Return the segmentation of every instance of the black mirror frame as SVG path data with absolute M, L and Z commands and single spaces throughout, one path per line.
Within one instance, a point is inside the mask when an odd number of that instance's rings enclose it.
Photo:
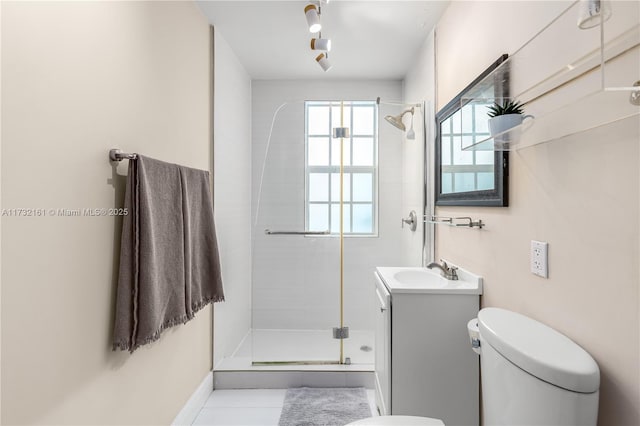
M 443 122 L 461 108 L 461 101 L 463 97 L 468 96 L 469 91 L 501 65 L 507 58 L 508 54 L 503 54 L 480 75 L 437 113 L 435 119 L 435 153 L 434 157 L 435 183 L 435 206 L 497 206 L 504 207 L 508 206 L 508 180 L 509 172 L 508 151 L 495 151 L 494 162 L 494 189 L 442 194 L 441 140 L 440 127 Z M 496 98 L 509 97 L 509 91 L 508 70 L 504 70 L 496 80 L 494 92 Z

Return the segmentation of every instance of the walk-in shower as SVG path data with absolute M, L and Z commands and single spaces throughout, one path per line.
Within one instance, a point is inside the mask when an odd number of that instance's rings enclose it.
M 264 137 L 254 137 L 253 153 L 252 224 L 252 291 L 251 330 L 234 355 L 237 359 L 250 359 L 251 367 L 281 369 L 293 366 L 351 369 L 366 371 L 373 369 L 375 293 L 373 289 L 373 269 L 380 264 L 400 262 L 401 215 L 402 134 L 389 125 L 379 126 L 379 114 L 400 114 L 402 104 L 386 105 L 374 99 L 341 101 L 316 100 L 287 102 L 281 105 L 270 104 L 270 115 L 256 108 L 254 112 L 270 120 L 263 119 Z

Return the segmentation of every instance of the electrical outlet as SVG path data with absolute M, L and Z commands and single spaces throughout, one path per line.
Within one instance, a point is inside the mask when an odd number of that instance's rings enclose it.
M 531 273 L 544 278 L 548 278 L 548 243 L 532 240 L 531 243 Z

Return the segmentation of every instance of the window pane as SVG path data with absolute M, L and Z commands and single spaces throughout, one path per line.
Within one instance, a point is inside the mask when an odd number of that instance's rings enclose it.
M 452 121 L 452 133 L 456 134 L 460 134 L 461 132 L 461 110 L 459 110 L 450 118 Z
M 338 204 L 331 204 L 331 233 L 340 233 L 340 228 L 339 215 L 340 205 Z M 343 232 L 351 232 L 350 215 L 351 205 L 345 204 L 343 207 Z
M 335 166 L 340 166 L 340 139 L 332 139 L 331 143 L 332 145 L 331 160 L 331 164 Z M 344 143 L 344 165 L 351 165 L 350 150 L 350 139 L 343 139 Z
M 466 105 L 461 109 L 462 129 L 462 133 L 473 133 L 473 118 L 474 120 L 473 113 L 474 105 L 471 103 Z
M 441 190 L 443 194 L 452 193 L 453 191 L 452 178 L 453 180 L 452 173 L 442 173 L 442 185 L 441 183 L 442 188 Z
M 353 124 L 352 135 L 374 135 L 374 107 L 353 107 Z
M 451 165 L 451 137 L 448 137 L 442 136 L 442 140 L 441 163 L 443 165 Z
M 331 202 L 340 202 L 339 173 L 332 173 L 331 178 Z M 350 188 L 351 189 L 350 183 L 351 173 L 344 173 L 344 186 L 343 190 L 344 192 L 343 197 L 344 197 L 343 201 L 346 202 L 352 201 L 351 200 Z
M 360 233 L 373 233 L 373 208 L 372 204 L 352 204 L 353 212 L 353 232 Z
M 476 115 L 475 119 L 476 133 L 489 133 L 488 126 L 488 120 L 489 118 L 487 114 L 489 105 L 476 105 Z
M 451 124 L 452 126 L 452 120 L 453 119 L 449 118 L 448 119 L 442 122 L 441 125 L 441 131 L 442 135 L 451 135 L 452 133 Z
M 328 204 L 309 204 L 309 231 L 326 231 L 329 227 Z
M 373 138 L 353 138 L 353 165 L 360 166 L 374 166 L 374 145 Z
M 458 165 L 468 165 L 473 164 L 473 151 L 462 151 L 461 146 L 461 138 L 455 135 L 452 139 L 453 149 L 453 164 Z
M 330 135 L 329 122 L 329 108 L 325 106 L 308 106 L 308 135 Z
M 329 178 L 328 173 L 309 173 L 309 192 L 308 201 L 328 201 L 329 197 Z
M 345 102 L 344 111 L 344 126 L 341 126 L 341 110 L 340 103 L 334 104 L 331 109 L 332 111 L 332 119 L 331 128 L 341 127 L 345 127 L 350 128 L 351 126 L 351 108 L 348 103 Z
M 494 164 L 494 158 L 495 156 L 494 151 L 476 151 L 476 164 L 481 165 L 490 165 Z
M 477 174 L 477 189 L 480 190 L 489 190 L 494 189 L 494 174 L 492 173 L 488 173 L 482 172 Z
M 475 178 L 474 173 L 455 173 L 454 180 L 454 186 L 456 192 L 467 192 L 475 190 Z
M 472 136 L 470 135 L 465 135 L 467 136 L 462 136 L 462 148 L 465 148 L 471 146 L 474 142 L 474 140 Z
M 320 166 L 329 165 L 329 139 L 327 138 L 310 137 L 308 140 L 308 164 L 314 166 Z
M 373 201 L 373 177 L 372 173 L 353 173 L 353 201 Z

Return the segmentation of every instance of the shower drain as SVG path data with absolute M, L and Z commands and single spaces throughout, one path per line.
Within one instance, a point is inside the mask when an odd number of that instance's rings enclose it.
M 372 351 L 372 347 L 367 345 L 364 345 L 360 347 L 360 350 L 365 352 L 369 352 Z

